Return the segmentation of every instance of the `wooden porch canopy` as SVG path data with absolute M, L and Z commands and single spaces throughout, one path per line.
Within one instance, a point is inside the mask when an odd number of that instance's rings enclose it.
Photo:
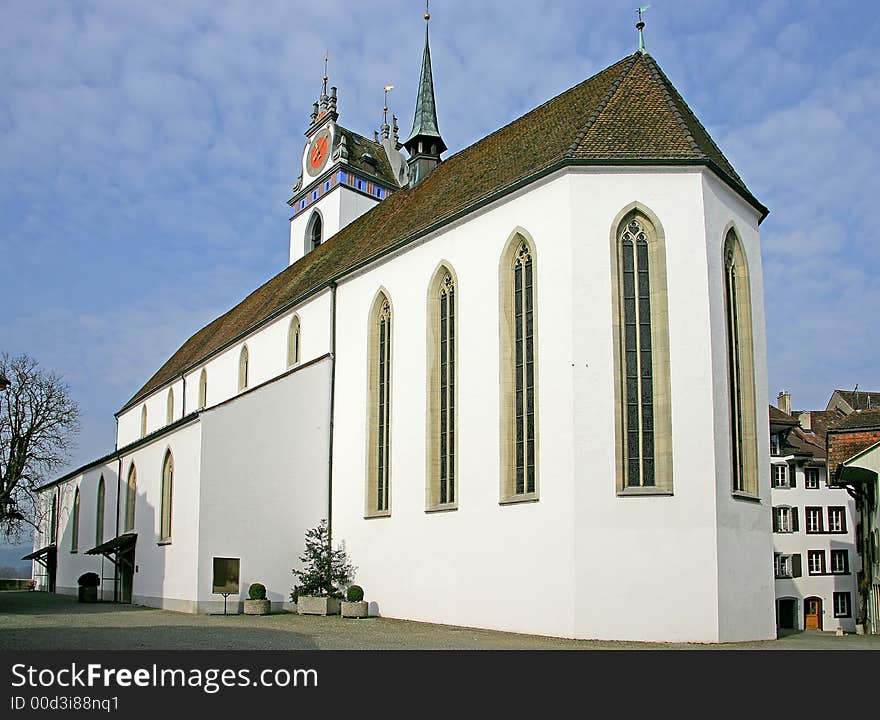
M 56 552 L 56 544 L 50 544 L 23 557 L 22 560 L 32 560 L 46 567 L 48 567 L 49 556 Z
M 130 549 L 136 544 L 137 533 L 130 532 L 122 534 L 87 551 L 85 554 L 90 555 L 102 555 L 117 566 L 120 561 L 124 562 L 121 557 L 121 554 Z

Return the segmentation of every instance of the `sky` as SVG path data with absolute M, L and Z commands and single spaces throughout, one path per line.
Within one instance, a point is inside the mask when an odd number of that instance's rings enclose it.
M 287 265 L 289 206 L 312 104 L 320 91 L 324 51 L 329 51 L 330 83 L 339 87 L 340 123 L 367 136 L 380 125 L 384 85 L 395 84 L 389 102 L 405 134 L 411 124 L 424 36 L 423 3 L 418 0 L 328 0 L 59 2 L 40 0 L 1 0 L 0 10 L 0 351 L 28 354 L 63 375 L 82 410 L 82 429 L 70 468 L 113 450 L 116 412 L 187 338 Z M 796 409 L 824 408 L 833 388 L 880 390 L 877 368 L 880 247 L 873 226 L 878 184 L 878 119 L 880 115 L 880 21 L 865 2 L 696 2 L 657 0 L 646 13 L 646 45 L 756 196 L 772 211 L 762 227 L 770 396 L 790 388 Z M 636 50 L 635 3 L 559 0 L 433 0 L 430 41 L 440 126 L 452 154 Z

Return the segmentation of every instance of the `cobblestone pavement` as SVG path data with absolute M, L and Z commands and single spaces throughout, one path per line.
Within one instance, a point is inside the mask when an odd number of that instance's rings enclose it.
M 246 650 L 375 649 L 379 650 L 410 649 L 525 649 L 542 650 L 651 649 L 730 649 L 793 650 L 816 649 L 836 650 L 867 649 L 880 650 L 880 636 L 835 636 L 831 633 L 793 633 L 774 641 L 711 645 L 672 644 L 569 640 L 378 618 L 359 620 L 305 616 L 285 613 L 262 617 L 236 616 L 199 616 L 111 603 L 81 604 L 68 597 L 26 592 L 0 592 L 0 650 L 81 649 Z

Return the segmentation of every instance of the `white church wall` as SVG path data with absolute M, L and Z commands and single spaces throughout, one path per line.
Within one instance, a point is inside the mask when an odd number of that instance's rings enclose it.
M 716 476 L 718 543 L 719 595 L 720 640 L 731 641 L 775 637 L 774 586 L 772 567 L 772 533 L 769 468 L 768 400 L 763 277 L 757 212 L 711 173 L 705 169 L 702 173 L 710 304 L 712 331 L 712 376 L 714 380 L 714 442 L 718 468 Z M 734 498 L 731 494 L 729 400 L 723 258 L 724 238 L 732 225 L 744 248 L 749 268 L 755 361 L 755 403 L 758 450 L 758 485 L 759 503 Z
M 334 536 L 345 541 L 358 570 L 357 581 L 383 616 L 566 636 L 574 634 L 573 530 L 576 520 L 572 505 L 570 348 L 571 336 L 569 252 L 570 220 L 568 180 L 558 177 L 445 230 L 441 235 L 342 283 L 339 288 L 334 463 Z M 500 256 L 510 235 L 519 225 L 532 235 L 536 247 L 540 408 L 539 503 L 499 506 L 499 332 L 498 277 Z M 426 300 L 428 285 L 441 261 L 447 261 L 457 276 L 458 338 L 458 511 L 425 513 L 426 377 Z M 364 520 L 365 488 L 366 355 L 368 311 L 380 286 L 385 288 L 393 306 L 391 518 Z
M 183 406 L 183 382 L 179 377 L 173 383 L 166 385 L 118 416 L 117 437 L 117 446 L 122 447 L 158 430 L 167 425 L 167 402 L 169 388 L 173 390 L 173 421 L 179 420 L 182 416 Z M 146 432 L 141 434 L 141 412 L 145 405 L 147 410 Z
M 135 551 L 136 571 L 133 578 L 132 603 L 178 611 L 194 611 L 196 581 L 195 576 L 199 518 L 199 492 L 201 431 L 199 422 L 194 421 L 127 454 L 122 457 L 122 481 L 120 485 L 119 523 L 120 533 L 125 531 L 127 479 L 133 462 L 137 472 L 137 492 L 135 504 L 135 531 L 138 535 Z M 170 449 L 174 464 L 171 527 L 171 543 L 160 543 L 162 474 L 165 455 Z
M 316 212 L 320 215 L 323 223 L 322 236 L 322 243 L 338 232 L 340 227 L 342 188 L 337 187 L 291 219 L 290 224 L 289 257 L 291 265 L 304 256 L 308 244 L 306 239 L 306 235 L 312 216 Z
M 278 380 L 265 387 L 202 414 L 201 506 L 198 538 L 192 540 L 191 551 L 198 551 L 198 611 L 204 612 L 222 611 L 223 597 L 212 594 L 212 557 L 241 558 L 240 596 L 230 598 L 230 610 L 236 610 L 252 582 L 263 582 L 275 609 L 287 606 L 294 579 L 291 573 L 304 549 L 304 533 L 327 515 L 327 502 L 330 360 L 324 359 Z
M 52 493 L 57 493 L 59 499 L 56 542 L 57 558 L 56 591 L 61 594 L 76 595 L 78 591 L 78 578 L 85 572 L 96 572 L 99 576 L 111 578 L 104 582 L 103 593 L 105 599 L 112 599 L 113 587 L 113 565 L 99 557 L 85 554 L 96 545 L 97 491 L 101 476 L 105 482 L 103 538 L 109 540 L 115 537 L 116 466 L 115 462 L 92 467 L 42 495 L 46 508 L 51 507 Z M 76 552 L 72 551 L 74 530 L 73 517 L 74 499 L 77 488 L 80 492 L 78 541 L 76 545 Z M 51 514 L 47 513 L 44 521 L 45 529 L 35 543 L 36 550 L 49 544 L 48 524 Z M 40 565 L 34 564 L 41 590 L 46 579 L 41 575 L 45 572 Z
M 576 625 L 578 637 L 681 641 L 714 641 L 718 639 L 717 561 L 715 526 L 714 449 L 712 437 L 712 394 L 705 250 L 699 172 L 688 169 L 611 170 L 598 168 L 575 172 L 572 177 L 572 251 L 570 263 L 575 272 L 572 373 L 575 452 L 577 587 Z M 672 403 L 673 496 L 618 497 L 616 484 L 613 332 L 612 325 L 612 241 L 620 213 L 636 201 L 661 228 L 665 236 Z
M 334 234 L 377 205 L 379 201 L 364 194 L 343 188 L 336 192 L 340 194 L 339 211 L 339 218 Z

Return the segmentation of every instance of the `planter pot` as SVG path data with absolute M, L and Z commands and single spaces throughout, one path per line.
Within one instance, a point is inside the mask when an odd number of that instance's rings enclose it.
M 297 604 L 297 610 L 299 614 L 306 615 L 338 615 L 340 612 L 340 601 L 336 598 L 312 596 L 299 596 Z
M 865 635 L 865 631 L 864 624 L 859 623 L 861 624 L 856 624 L 855 628 L 856 632 L 856 635 Z
M 368 603 L 364 601 L 354 602 L 343 601 L 341 604 L 341 615 L 345 618 L 368 618 Z
M 271 602 L 267 599 L 246 599 L 244 602 L 244 615 L 269 615 L 271 611 Z
M 80 586 L 78 590 L 78 601 L 84 603 L 96 603 L 98 599 L 98 587 L 84 587 Z

